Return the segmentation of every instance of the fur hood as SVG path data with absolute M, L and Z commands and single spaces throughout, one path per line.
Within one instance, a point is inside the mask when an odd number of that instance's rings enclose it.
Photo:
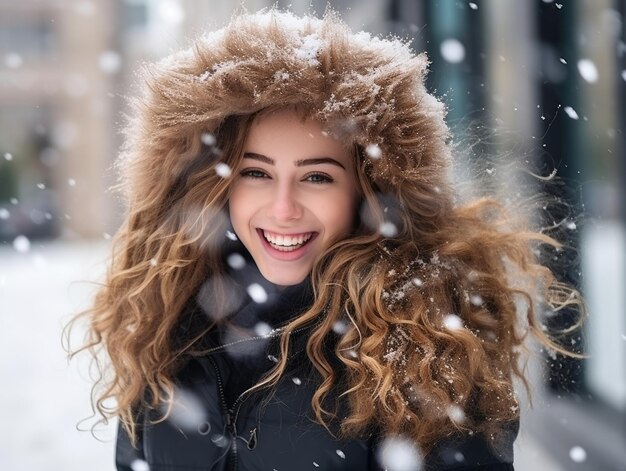
M 147 384 L 154 398 L 172 404 L 173 370 L 194 340 L 172 349 L 171 339 L 186 303 L 207 285 L 215 296 L 214 313 L 217 319 L 232 305 L 220 257 L 229 234 L 226 208 L 231 187 L 228 165 L 238 165 L 250 116 L 265 109 L 292 108 L 322 122 L 326 130 L 354 147 L 363 195 L 356 236 L 337 242 L 318 257 L 311 271 L 314 304 L 288 324 L 281 335 L 281 352 L 288 347 L 289 335 L 309 321 L 320 320 L 307 340 L 307 354 L 323 380 L 310 405 L 318 422 L 325 423 L 324 399 L 336 391 L 337 373 L 323 352 L 337 322 L 345 322 L 349 330 L 339 338 L 335 358 L 342 363 L 350 414 L 342 424 L 346 436 L 362 436 L 374 427 L 392 435 L 405 434 L 426 451 L 443 437 L 470 430 L 492 439 L 509 423 L 516 423 L 519 409 L 509 378 L 512 373 L 523 379 L 516 360 L 527 330 L 544 336 L 535 317 L 534 292 L 508 282 L 511 275 L 537 284 L 544 299 L 557 306 L 570 303 L 569 292 L 543 267 L 537 264 L 528 242 L 553 243 L 546 235 L 500 231 L 508 222 L 491 199 L 457 207 L 447 171 L 451 149 L 443 104 L 427 92 L 424 83 L 428 62 L 425 54 L 415 54 L 405 41 L 352 32 L 332 10 L 321 18 L 299 17 L 273 8 L 259 13 L 236 15 L 226 27 L 196 40 L 190 49 L 177 53 L 143 70 L 144 94 L 136 100 L 121 161 L 122 188 L 127 191 L 130 212 L 114 241 L 113 264 L 94 306 L 90 346 L 104 344 L 116 373 L 96 406 L 106 416 L 102 401 L 115 396 L 123 424 L 136 437 L 133 409 Z M 287 374 L 287 359 L 283 355 L 261 387 L 274 386 Z M 521 317 L 528 327 L 519 331 L 515 301 L 520 295 L 530 302 Z M 462 426 L 448 415 L 449 406 L 459 407 L 467 413 Z M 450 312 L 463 328 L 447 328 Z M 509 434 L 505 438 L 507 450 L 512 450 Z M 508 267 L 519 267 L 523 278 Z
M 450 153 L 447 143 L 448 129 L 444 122 L 445 110 L 443 104 L 427 92 L 424 83 L 428 62 L 425 54 L 415 54 L 407 43 L 395 38 L 379 38 L 363 32 L 353 33 L 335 12 L 329 11 L 321 18 L 295 16 L 291 13 L 272 9 L 253 14 L 246 13 L 235 16 L 227 26 L 197 39 L 189 49 L 176 53 L 145 69 L 142 77 L 146 86 L 144 96 L 135 101 L 135 114 L 126 130 L 126 145 L 121 160 L 123 177 L 129 182 L 143 181 L 148 183 L 166 167 L 176 172 L 194 152 L 194 143 L 205 133 L 212 133 L 228 115 L 250 114 L 268 107 L 298 105 L 345 139 L 346 134 L 371 157 L 371 174 L 381 191 L 392 193 L 407 180 L 423 189 L 441 186 Z M 143 190 L 130 187 L 131 198 Z

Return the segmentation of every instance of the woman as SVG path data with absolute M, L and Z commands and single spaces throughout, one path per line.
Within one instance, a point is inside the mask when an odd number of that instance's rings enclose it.
M 130 212 L 117 236 L 108 277 L 91 310 L 88 349 L 107 353 L 110 367 L 103 370 L 95 405 L 105 418 L 119 416 L 117 469 L 224 469 L 458 469 L 513 470 L 512 444 L 517 433 L 519 410 L 511 381 L 523 377 L 517 365 L 519 347 L 527 330 L 558 350 L 543 334 L 536 315 L 538 300 L 555 308 L 577 302 L 576 292 L 558 283 L 533 255 L 534 244 L 558 245 L 544 235 L 523 230 L 491 199 L 456 205 L 447 174 L 450 151 L 443 105 L 424 90 L 427 60 L 398 40 L 353 33 L 331 12 L 318 19 L 274 11 L 236 16 L 228 26 L 197 41 L 192 49 L 175 54 L 148 70 L 146 95 L 137 102 L 121 167 Z

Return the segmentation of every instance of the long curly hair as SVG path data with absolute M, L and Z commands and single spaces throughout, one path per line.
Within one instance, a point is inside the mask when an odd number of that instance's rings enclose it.
M 220 281 L 225 272 L 220 251 L 228 225 L 227 206 L 232 179 L 228 173 L 239 166 L 249 125 L 271 110 L 293 108 L 304 118 L 318 120 L 352 148 L 361 200 L 355 233 L 327 248 L 311 268 L 314 304 L 285 327 L 280 340 L 281 359 L 255 388 L 269 388 L 280 380 L 288 364 L 291 332 L 315 320 L 306 351 L 321 380 L 311 403 L 316 420 L 329 428 L 338 419 L 342 436 L 365 436 L 373 430 L 410 437 L 426 451 L 440 438 L 462 429 L 492 436 L 520 415 L 512 383 L 515 376 L 525 382 L 518 358 L 528 332 L 555 350 L 568 354 L 542 331 L 540 313 L 582 303 L 577 291 L 557 281 L 537 257 L 538 245 L 560 246 L 554 239 L 534 230 L 493 199 L 484 198 L 458 205 L 448 177 L 451 150 L 443 105 L 426 92 L 423 82 L 427 64 L 425 55 L 415 55 L 405 42 L 352 33 L 332 11 L 319 20 L 272 10 L 257 14 L 240 14 L 224 29 L 198 40 L 193 47 L 146 69 L 146 94 L 136 100 L 119 168 L 129 210 L 116 237 L 107 276 L 90 309 L 74 319 L 89 319 L 86 343 L 75 354 L 86 349 L 95 356 L 101 375 L 92 399 L 105 420 L 117 415 L 132 437 L 136 437 L 135 413 L 139 407 L 154 407 L 172 401 L 175 375 L 206 329 L 182 340 L 175 335 L 188 301 L 206 280 L 211 278 L 216 310 L 226 310 L 229 290 Z M 348 401 L 349 415 L 340 418 L 327 399 L 338 396 Z M 327 347 L 338 322 L 346 328 L 330 353 Z M 224 317 L 216 311 L 213 320 Z

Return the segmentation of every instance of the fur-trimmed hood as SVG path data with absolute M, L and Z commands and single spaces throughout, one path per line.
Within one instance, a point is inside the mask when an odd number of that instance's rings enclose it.
M 427 92 L 424 83 L 428 62 L 425 54 L 414 54 L 407 42 L 394 38 L 379 38 L 363 32 L 355 33 L 330 10 L 323 18 L 301 17 L 274 9 L 253 14 L 246 13 L 235 16 L 227 26 L 197 39 L 191 48 L 174 54 L 145 69 L 143 77 L 147 85 L 145 95 L 135 102 L 137 113 L 127 129 L 127 141 L 121 162 L 123 171 L 131 167 L 146 181 L 150 181 L 150 174 L 178 166 L 166 164 L 168 159 L 183 159 L 200 135 L 215 130 L 227 116 L 250 114 L 269 107 L 294 105 L 303 106 L 314 116 L 353 140 L 372 158 L 372 176 L 383 191 L 395 193 L 393 189 L 408 179 L 414 185 L 436 188 L 442 182 L 450 151 L 446 143 L 448 129 L 444 122 L 445 110 L 443 104 Z
M 491 200 L 456 206 L 448 179 L 449 147 L 444 105 L 426 91 L 424 81 L 428 63 L 425 54 L 415 54 L 405 41 L 351 32 L 332 10 L 318 20 L 272 9 L 254 14 L 237 14 L 226 27 L 196 40 L 192 47 L 144 69 L 145 93 L 136 100 L 120 167 L 130 205 L 128 217 L 117 235 L 112 267 L 93 309 L 92 345 L 104 344 L 117 373 L 103 398 L 115 397 L 122 421 L 135 437 L 134 407 L 147 384 L 154 398 L 172 403 L 167 387 L 174 388 L 174 366 L 193 342 L 173 349 L 170 341 L 186 303 L 208 282 L 215 297 L 213 314 L 219 319 L 231 306 L 221 258 L 225 239 L 231 239 L 226 212 L 231 185 L 229 166 L 239 165 L 247 131 L 256 112 L 287 107 L 316 119 L 346 144 L 355 144 L 356 172 L 363 194 L 354 237 L 347 237 L 321 252 L 312 267 L 313 304 L 285 327 L 280 340 L 286 353 L 289 335 L 313 319 L 321 321 L 307 339 L 307 355 L 323 381 L 310 402 L 317 421 L 324 424 L 325 399 L 342 388 L 335 383 L 339 375 L 323 352 L 337 322 L 346 321 L 347 331 L 339 337 L 334 359 L 342 363 L 350 414 L 341 425 L 346 436 L 360 436 L 375 428 L 393 435 L 406 435 L 426 451 L 461 429 L 492 438 L 517 419 L 519 409 L 509 379 L 510 372 L 522 377 L 516 364 L 516 349 L 524 339 L 517 329 L 516 297 L 527 293 L 508 283 L 509 266 L 517 266 L 542 288 L 543 297 L 559 307 L 563 289 L 543 267 L 536 265 L 528 242 L 552 243 L 546 236 L 500 232 L 498 206 Z M 286 377 L 288 355 L 282 355 L 262 387 L 275 386 Z M 459 407 L 467 413 L 461 426 L 447 414 L 448 406 Z M 464 328 L 448 329 L 445 317 L 452 313 L 460 319 Z M 531 332 L 541 332 L 530 306 L 527 315 Z M 512 434 L 504 434 L 505 449 L 512 451 Z

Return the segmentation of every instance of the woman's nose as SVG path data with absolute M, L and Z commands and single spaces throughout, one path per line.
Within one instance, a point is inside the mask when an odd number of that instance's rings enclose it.
M 300 218 L 302 215 L 302 207 L 297 197 L 295 189 L 288 185 L 284 185 L 277 188 L 270 205 L 271 216 L 277 221 L 294 220 Z

